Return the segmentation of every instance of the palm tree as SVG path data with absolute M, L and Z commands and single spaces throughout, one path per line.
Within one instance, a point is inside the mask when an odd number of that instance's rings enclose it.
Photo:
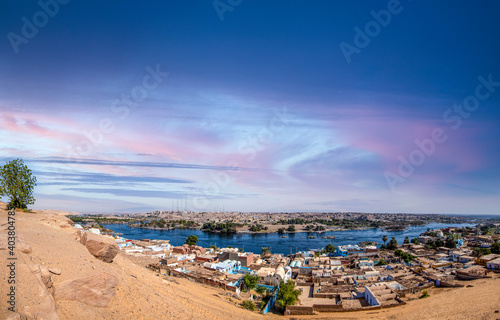
M 384 247 L 385 246 L 387 239 L 388 241 L 387 235 L 383 235 L 382 239 L 384 243 Z
M 406 236 L 404 240 L 404 244 L 409 244 L 410 242 L 410 240 L 408 236 Z
M 270 250 L 270 248 L 268 247 L 262 247 L 261 253 L 260 254 L 261 256 L 265 256 L 271 253 Z

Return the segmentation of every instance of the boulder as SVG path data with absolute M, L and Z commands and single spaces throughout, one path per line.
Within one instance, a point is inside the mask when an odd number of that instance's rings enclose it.
M 17 270 L 19 282 L 16 283 L 19 296 L 24 303 L 21 304 L 25 307 L 18 306 L 18 311 L 21 319 L 34 319 L 57 320 L 59 319 L 55 301 L 52 295 L 53 291 L 51 278 L 46 267 L 37 264 L 33 265 L 20 264 Z
M 85 245 L 87 249 L 92 255 L 101 260 L 108 263 L 112 262 L 113 258 L 118 254 L 119 248 L 117 244 L 112 240 L 108 238 L 90 233 L 85 233 L 86 237 Z
M 16 251 L 27 254 L 31 254 L 32 253 L 32 249 L 30 245 L 22 239 L 21 238 L 17 238 L 16 241 Z
M 59 275 L 61 274 L 61 269 L 59 268 L 49 268 L 48 271 L 54 274 Z
M 54 294 L 56 301 L 65 300 L 73 300 L 97 307 L 107 307 L 110 301 L 114 298 L 119 281 L 118 281 L 117 277 L 111 274 L 102 272 L 90 276 L 67 281 L 63 282 L 56 286 Z
M 39 278 L 50 294 L 52 294 L 52 290 L 53 284 L 50 271 L 49 270 L 46 266 L 36 264 L 34 265 L 29 265 L 29 267 L 32 273 L 38 278 Z
M 79 242 L 81 242 L 82 232 L 80 230 L 76 230 L 76 231 L 72 233 L 72 235 L 73 239 Z
M 87 240 L 87 232 L 81 232 L 80 238 L 79 240 L 81 244 L 85 245 Z

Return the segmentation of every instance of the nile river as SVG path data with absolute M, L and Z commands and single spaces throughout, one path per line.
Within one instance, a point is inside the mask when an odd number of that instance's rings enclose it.
M 389 240 L 393 237 L 397 238 L 398 244 L 402 244 L 406 235 L 411 239 L 417 237 L 429 228 L 433 229 L 449 227 L 474 226 L 473 224 L 453 224 L 431 223 L 427 225 L 411 227 L 404 231 L 384 231 L 380 229 L 353 230 L 345 231 L 333 231 L 320 233 L 314 232 L 302 232 L 285 234 L 289 238 L 281 238 L 279 234 L 275 233 L 263 234 L 252 234 L 244 233 L 224 236 L 224 235 L 206 233 L 200 230 L 183 229 L 169 230 L 155 230 L 149 229 L 131 228 L 126 225 L 114 224 L 104 224 L 105 227 L 116 232 L 122 233 L 124 238 L 131 239 L 159 239 L 170 240 L 171 245 L 181 245 L 185 243 L 186 238 L 190 235 L 195 235 L 199 238 L 198 245 L 205 247 L 212 245 L 219 247 L 225 247 L 229 246 L 241 248 L 248 252 L 260 253 L 262 247 L 270 247 L 272 253 L 289 254 L 292 249 L 293 253 L 300 251 L 323 248 L 330 243 L 336 246 L 340 245 L 355 244 L 362 241 L 374 241 L 383 244 L 382 236 L 387 235 Z M 320 237 L 334 235 L 336 239 L 323 239 Z M 308 239 L 307 236 L 315 236 L 315 239 Z

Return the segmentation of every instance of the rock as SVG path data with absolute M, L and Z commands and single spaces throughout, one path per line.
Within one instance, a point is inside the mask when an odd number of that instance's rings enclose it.
M 67 281 L 63 282 L 55 287 L 55 298 L 57 301 L 64 300 L 75 300 L 96 307 L 107 307 L 109 303 L 114 297 L 116 294 L 116 288 L 119 282 L 116 276 L 103 272 L 90 276 Z
M 44 266 L 38 265 L 32 265 L 20 264 L 17 271 L 19 279 L 27 279 L 24 281 L 19 281 L 17 289 L 20 295 L 26 301 L 24 308 L 19 307 L 19 311 L 21 319 L 34 319 L 57 320 L 59 319 L 55 301 L 52 295 L 53 290 L 49 272 Z
M 20 320 L 22 319 L 20 314 L 16 313 L 11 314 L 8 318 L 7 316 L 6 320 Z
M 112 262 L 113 258 L 118 254 L 119 248 L 117 244 L 112 240 L 108 238 L 96 235 L 92 233 L 85 233 L 86 237 L 85 245 L 88 250 L 92 255 L 101 260 L 108 263 Z
M 32 272 L 36 276 L 42 281 L 43 285 L 47 288 L 49 293 L 52 294 L 53 289 L 52 291 L 53 284 L 50 271 L 49 270 L 46 266 L 40 265 L 30 265 L 29 267 Z
M 61 269 L 59 268 L 49 268 L 48 271 L 54 274 L 59 275 L 61 274 Z
M 16 241 L 16 251 L 27 254 L 31 254 L 32 253 L 32 249 L 31 246 L 22 239 L 21 238 L 17 238 Z
M 62 228 L 67 228 L 72 227 L 68 224 L 67 223 L 59 225 L 61 229 Z
M 76 230 L 76 231 L 72 233 L 72 235 L 73 239 L 79 242 L 81 241 L 82 233 L 80 230 Z
M 51 300 L 47 299 L 41 304 L 34 306 L 26 306 L 24 309 L 24 313 L 27 319 L 32 319 L 55 320 L 60 320 L 55 304 L 55 302 L 52 297 Z
M 81 236 L 79 240 L 81 244 L 86 245 L 87 237 L 87 232 L 83 232 L 82 231 Z

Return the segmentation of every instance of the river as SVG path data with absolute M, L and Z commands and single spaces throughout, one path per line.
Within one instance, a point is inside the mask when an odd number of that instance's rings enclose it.
M 199 238 L 198 245 L 205 247 L 212 245 L 219 247 L 225 247 L 229 246 L 241 248 L 247 252 L 260 253 L 262 247 L 270 247 L 272 253 L 289 254 L 291 250 L 292 252 L 323 248 L 330 243 L 335 246 L 341 245 L 354 244 L 363 241 L 374 241 L 382 244 L 382 235 L 387 235 L 389 241 L 394 236 L 399 244 L 403 243 L 405 237 L 407 236 L 411 239 L 417 237 L 429 228 L 433 229 L 449 227 L 459 227 L 474 226 L 474 224 L 453 224 L 431 223 L 423 226 L 413 226 L 404 231 L 384 231 L 380 229 L 353 230 L 343 231 L 332 231 L 320 233 L 314 232 L 306 232 L 290 233 L 286 234 L 289 238 L 281 238 L 279 234 L 275 233 L 257 234 L 250 234 L 246 233 L 227 235 L 212 234 L 198 230 L 186 229 L 166 230 L 160 230 L 132 228 L 127 225 L 119 224 L 104 224 L 105 227 L 119 233 L 122 233 L 124 238 L 137 240 L 142 239 L 159 239 L 170 240 L 171 245 L 181 245 L 185 243 L 186 238 L 190 235 L 195 235 Z M 334 235 L 336 239 L 323 239 L 320 237 Z M 308 239 L 307 236 L 315 236 L 315 239 Z

